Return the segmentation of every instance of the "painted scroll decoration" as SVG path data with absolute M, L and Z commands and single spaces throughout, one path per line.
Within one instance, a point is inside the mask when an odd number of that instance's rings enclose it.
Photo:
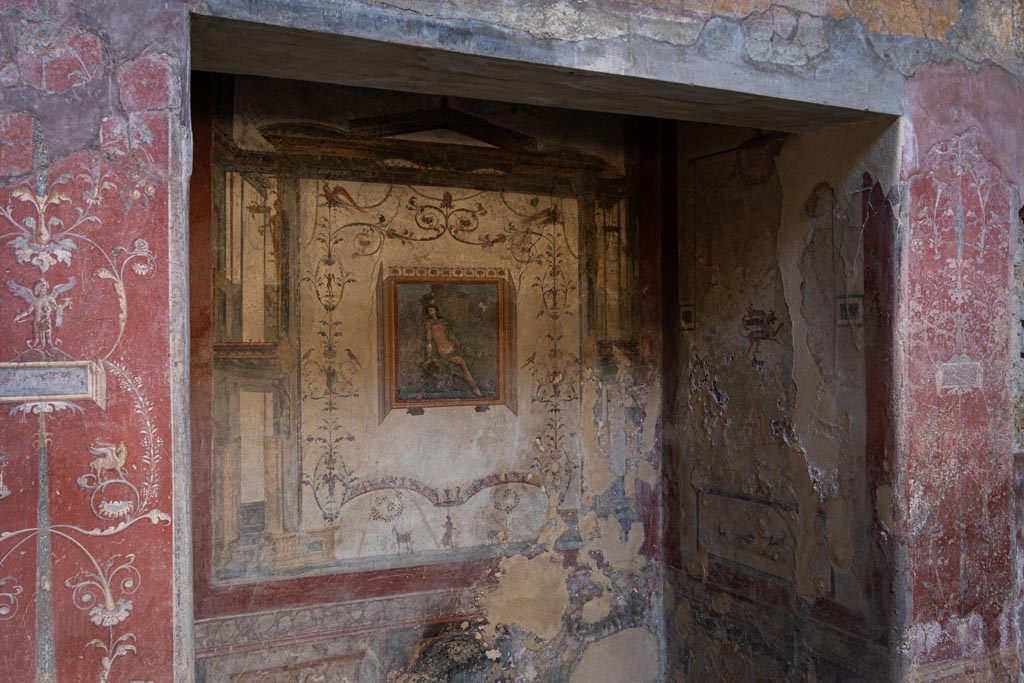
M 10 362 L 0 363 L 0 402 L 9 403 L 11 415 L 32 416 L 39 424 L 32 444 L 6 444 L 26 457 L 34 452 L 38 467 L 37 526 L 0 533 L 0 621 L 18 617 L 28 578 L 4 574 L 4 565 L 34 539 L 36 547 L 35 635 L 37 681 L 53 682 L 57 675 L 53 647 L 54 601 L 68 600 L 95 629 L 95 636 L 81 646 L 97 653 L 95 681 L 107 682 L 122 658 L 134 654 L 141 645 L 131 627 L 135 596 L 144 580 L 130 547 L 130 529 L 141 522 L 169 526 L 171 517 L 157 507 L 160 493 L 160 466 L 163 444 L 143 382 L 124 361 L 115 359 L 129 320 L 128 275 L 149 279 L 156 270 L 156 258 L 145 239 L 137 238 L 126 246 L 106 247 L 91 234 L 103 226 L 97 211 L 123 191 L 128 207 L 139 190 L 131 180 L 123 188 L 116 173 L 97 159 L 90 159 L 52 180 L 40 173 L 33 187 L 26 183 L 10 191 L 6 205 L 0 206 L 0 223 L 13 231 L 0 236 L 18 264 L 32 268 L 35 276 L 23 274 L 6 281 L 5 292 L 20 304 L 14 322 L 25 329 L 26 341 Z M 128 395 L 139 431 L 136 437 L 112 429 L 79 446 L 85 470 L 76 480 L 94 524 L 52 522 L 50 496 L 49 471 L 48 460 L 56 434 L 50 425 L 61 415 L 107 408 L 108 392 Z M 86 282 L 64 272 L 96 259 L 97 265 L 87 276 L 91 292 L 108 284 L 117 304 L 117 314 L 108 329 L 90 329 L 90 338 L 106 344 L 85 359 L 74 357 L 65 347 L 60 333 L 79 323 L 76 298 Z M 80 569 L 63 582 L 64 593 L 51 588 L 54 546 L 70 548 L 70 557 L 79 557 Z M 123 551 L 110 553 L 97 547 L 102 540 L 124 536 Z M 0 500 L 10 494 L 10 488 L 0 481 Z
M 318 563 L 362 557 L 355 545 L 377 548 L 372 553 L 399 556 L 467 549 L 484 541 L 455 514 L 468 506 L 485 514 L 490 535 L 515 527 L 517 516 L 528 518 L 523 505 L 546 505 L 547 496 L 557 496 L 560 506 L 578 478 L 579 341 L 575 202 L 568 222 L 564 217 L 566 200 L 553 197 L 331 180 L 302 180 L 299 187 L 305 213 L 297 221 L 298 312 L 290 313 L 302 321 L 298 369 L 300 412 L 298 442 L 304 462 L 301 483 L 319 524 L 302 508 L 299 527 L 268 543 L 282 545 L 289 534 L 299 533 L 299 547 L 317 546 Z M 381 473 L 362 461 L 393 420 L 419 419 L 403 431 L 415 434 L 448 414 L 431 412 L 429 396 L 423 399 L 424 418 L 407 416 L 410 406 L 378 408 L 375 398 L 384 388 L 381 351 L 365 332 L 381 321 L 381 310 L 375 303 L 382 282 L 391 277 L 430 280 L 409 302 L 408 351 L 426 367 L 426 318 L 431 302 L 438 317 L 447 316 L 444 340 L 456 341 L 467 355 L 438 353 L 436 335 L 430 348 L 442 404 L 471 411 L 470 423 L 509 425 L 525 413 L 532 432 L 517 438 L 518 452 L 502 457 L 513 466 L 489 467 L 481 460 L 465 480 L 440 484 L 409 469 Z M 507 329 L 508 341 L 478 340 L 467 327 L 494 319 L 498 298 L 533 330 L 528 336 Z M 494 384 L 479 349 L 500 344 L 507 386 Z M 445 311 L 454 302 L 476 306 L 475 317 Z M 473 291 L 466 283 L 475 278 L 494 283 L 495 292 Z M 341 523 L 343 513 L 364 520 L 359 526 Z M 368 528 L 358 540 L 348 530 Z M 529 345 L 518 350 L 515 337 Z M 448 357 L 459 355 L 466 368 Z
M 927 389 L 937 394 L 958 397 L 986 391 L 989 357 L 1000 357 L 999 346 L 1006 344 L 1001 331 L 1005 302 L 990 299 L 985 293 L 1001 290 L 1004 274 L 999 265 L 1005 263 L 1015 209 L 1009 190 L 993 164 L 984 158 L 979 150 L 979 130 L 972 128 L 935 146 L 924 157 L 926 171 L 910 179 L 909 192 L 936 199 L 916 216 L 910 252 L 916 262 L 941 264 L 934 279 L 917 283 L 908 300 L 914 321 L 908 332 L 909 341 L 929 350 L 934 360 L 930 368 L 920 370 L 920 377 L 935 381 Z

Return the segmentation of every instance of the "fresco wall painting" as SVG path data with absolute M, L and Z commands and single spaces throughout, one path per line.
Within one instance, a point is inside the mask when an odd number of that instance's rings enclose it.
M 214 587 L 254 585 L 262 580 L 369 572 L 441 562 L 486 560 L 536 542 L 546 527 L 551 504 L 572 520 L 580 504 L 581 293 L 579 197 L 524 191 L 522 179 L 495 179 L 492 174 L 410 171 L 411 163 L 367 170 L 348 158 L 354 141 L 334 132 L 273 123 L 260 130 L 280 150 L 253 164 L 253 155 L 220 141 L 214 163 L 215 242 L 213 249 L 214 402 L 211 569 Z M 440 148 L 429 129 L 413 142 L 383 138 L 377 145 L 418 161 Z M 586 178 L 596 160 L 582 155 L 574 167 L 526 177 L 526 186 L 571 188 L 557 173 Z M 473 153 L 477 165 L 502 166 L 516 151 L 462 147 L 443 152 Z M 604 198 L 603 222 L 626 223 L 620 200 Z M 326 138 L 312 156 L 309 135 Z M 439 177 L 466 183 L 436 185 Z
M 24 638 L 14 645 L 41 683 L 79 678 L 106 681 L 124 675 L 124 660 L 154 657 L 154 645 L 139 627 L 138 613 L 152 607 L 145 562 L 168 546 L 170 518 L 165 490 L 164 440 L 149 395 L 148 378 L 128 360 L 127 352 L 138 343 L 139 323 L 145 321 L 145 298 L 152 295 L 161 257 L 143 235 L 144 215 L 159 203 L 157 169 L 143 170 L 99 155 L 81 154 L 9 189 L 0 200 L 0 225 L 13 262 L 0 311 L 13 325 L 9 338 L 21 340 L 0 368 L 0 403 L 6 404 L 12 424 L 4 439 L 0 488 L 5 518 L 16 523 L 0 534 L 0 620 L 16 626 Z M 121 205 L 129 211 L 129 227 L 119 236 L 101 230 Z M 80 672 L 73 672 L 70 658 L 57 658 L 54 642 L 59 631 L 62 641 L 79 652 Z M 36 513 L 33 519 L 13 514 L 12 503 Z M 160 529 L 142 545 L 143 526 Z M 92 298 L 88 307 L 81 304 L 85 292 Z
M 383 349 L 381 368 L 383 416 L 393 407 L 413 409 L 449 405 L 485 405 L 505 403 L 510 390 L 514 396 L 515 353 L 511 341 L 514 336 L 510 306 L 509 280 L 493 278 L 502 271 L 495 269 L 432 268 L 392 268 L 390 277 L 384 282 L 383 310 L 379 311 Z M 513 412 L 519 407 L 510 401 Z M 450 273 L 447 277 L 430 273 Z
M 328 184 L 301 179 L 296 264 L 287 267 L 302 274 L 293 315 L 283 301 L 280 319 L 293 318 L 295 344 L 264 336 L 278 325 L 266 319 L 280 288 L 267 282 L 266 263 L 256 259 L 255 294 L 246 295 L 247 249 L 236 259 L 231 248 L 225 262 L 242 263 L 242 291 L 220 296 L 236 303 L 223 322 L 239 320 L 242 338 L 216 345 L 219 362 L 216 452 L 223 454 L 217 508 L 236 521 L 221 524 L 223 579 L 236 578 L 237 572 L 306 570 L 312 565 L 365 567 L 368 557 L 390 557 L 392 563 L 433 560 L 495 543 L 499 533 L 508 544 L 536 538 L 547 502 L 541 490 L 550 462 L 578 470 L 578 337 L 575 250 L 575 209 L 569 200 L 514 194 L 334 181 Z M 434 229 L 421 204 L 435 194 L 452 214 L 462 210 L 488 232 L 478 240 L 467 227 Z M 287 480 L 291 458 L 301 467 L 302 498 L 287 497 L 297 482 Z M 542 214 L 566 219 L 528 222 L 536 203 Z M 260 228 L 244 217 L 238 231 L 257 236 Z M 516 339 L 515 315 L 528 315 L 530 323 Z M 364 221 L 371 203 L 384 220 Z M 352 205 L 335 205 L 333 196 L 350 196 Z M 523 368 L 515 365 L 517 348 L 525 355 Z M 424 266 L 388 265 L 413 260 Z M 291 359 L 281 349 L 298 347 Z M 527 391 L 517 399 L 518 380 Z M 473 444 L 486 456 L 471 454 Z
M 249 676 L 300 677 L 325 665 L 367 681 L 434 678 L 449 670 L 493 677 L 517 668 L 549 679 L 584 655 L 580 644 L 624 630 L 640 652 L 652 653 L 659 616 L 647 603 L 658 579 L 657 492 L 653 449 L 658 402 L 651 342 L 640 337 L 639 239 L 634 152 L 623 148 L 630 126 L 621 118 L 536 109 L 526 118 L 512 105 L 348 89 L 336 93 L 350 109 L 324 108 L 311 83 L 221 78 L 227 93 L 212 126 L 212 228 L 193 235 L 193 292 L 193 327 L 212 334 L 193 336 L 193 378 L 211 377 L 208 390 L 194 383 L 193 406 L 211 398 L 212 429 L 197 436 L 210 460 L 198 466 L 194 492 L 198 546 L 196 656 L 207 683 Z M 558 625 L 590 600 L 583 632 Z M 591 586 L 562 608 L 569 580 Z M 510 590 L 537 583 L 548 588 L 514 598 Z M 656 229 L 647 242 L 657 252 Z

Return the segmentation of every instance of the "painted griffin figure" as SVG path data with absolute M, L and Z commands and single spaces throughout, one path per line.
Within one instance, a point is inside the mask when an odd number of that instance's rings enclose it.
M 127 459 L 127 446 L 121 441 L 117 444 L 94 442 L 88 446 L 88 453 L 94 457 L 88 466 L 95 476 L 97 482 L 102 482 L 104 472 L 114 471 L 120 479 L 125 479 L 126 475 L 125 466 Z

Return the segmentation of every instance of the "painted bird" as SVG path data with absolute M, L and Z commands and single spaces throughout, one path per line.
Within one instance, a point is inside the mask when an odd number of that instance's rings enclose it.
M 361 212 L 365 211 L 357 203 L 342 185 L 336 185 L 332 188 L 325 182 L 323 188 L 322 195 L 329 206 L 334 207 L 349 206 Z

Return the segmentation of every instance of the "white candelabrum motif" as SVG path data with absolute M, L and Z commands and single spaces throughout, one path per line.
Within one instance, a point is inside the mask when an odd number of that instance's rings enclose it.
M 171 517 L 156 507 L 160 481 L 159 465 L 163 447 L 142 382 L 122 361 L 109 360 L 122 342 L 129 313 L 125 270 L 146 278 L 155 272 L 156 258 L 142 237 L 108 251 L 85 232 L 102 226 L 95 210 L 119 191 L 116 174 L 96 162 L 81 165 L 78 172 L 61 175 L 43 189 L 22 187 L 9 192 L 10 202 L 0 208 L 0 223 L 13 227 L 15 231 L 0 236 L 14 251 L 15 262 L 37 268 L 41 276 L 29 284 L 7 281 L 8 290 L 28 305 L 15 316 L 15 322 L 31 322 L 32 336 L 8 367 L 15 389 L 22 389 L 17 372 L 21 366 L 39 375 L 40 367 L 86 365 L 114 378 L 119 389 L 127 395 L 140 426 L 138 439 L 119 434 L 81 446 L 88 470 L 75 481 L 87 495 L 90 512 L 101 524 L 92 528 L 75 524 L 51 524 L 49 509 L 48 454 L 53 437 L 48 422 L 60 412 L 84 413 L 82 405 L 55 395 L 19 398 L 10 415 L 36 416 L 39 426 L 33 445 L 39 465 L 39 497 L 37 526 L 0 532 L 0 622 L 17 618 L 24 586 L 16 576 L 4 575 L 4 567 L 28 541 L 36 540 L 36 681 L 55 683 L 57 674 L 53 643 L 52 543 L 61 543 L 82 558 L 84 567 L 64 582 L 73 603 L 103 635 L 88 641 L 83 647 L 101 651 L 97 681 L 107 683 L 116 661 L 137 651 L 137 636 L 126 628 L 135 605 L 130 597 L 138 592 L 143 580 L 132 553 L 114 553 L 101 560 L 91 541 L 118 536 L 144 520 L 157 525 L 170 525 Z M 73 299 L 67 295 L 77 284 L 75 277 L 60 278 L 55 286 L 43 274 L 61 265 L 71 267 L 76 254 L 88 253 L 101 261 L 92 276 L 112 284 L 118 304 L 117 330 L 110 335 L 112 342 L 87 364 L 64 351 L 56 330 L 67 326 Z M 104 396 L 96 405 L 106 408 Z M 132 452 L 142 453 L 133 463 Z
M 128 246 L 118 246 L 108 251 L 84 232 L 101 224 L 94 211 L 119 189 L 112 172 L 103 170 L 96 164 L 84 164 L 77 174 L 63 174 L 51 183 L 45 192 L 35 192 L 27 188 L 16 189 L 9 194 L 14 201 L 0 207 L 0 224 L 5 223 L 16 230 L 0 237 L 13 247 L 16 263 L 34 265 L 42 275 L 58 264 L 72 265 L 72 253 L 79 251 L 79 244 L 86 244 L 100 257 L 102 265 L 93 272 L 96 278 L 112 282 L 119 305 L 118 326 L 115 339 L 102 358 L 110 358 L 120 343 L 128 320 L 128 304 L 124 277 L 127 266 L 138 276 L 151 276 L 155 271 L 155 259 L 145 239 L 137 238 Z M 73 306 L 70 297 L 58 298 L 76 285 L 75 277 L 53 288 L 44 276 L 29 285 L 8 280 L 8 287 L 13 294 L 23 299 L 30 307 L 17 315 L 18 322 L 31 320 L 33 335 L 27 346 L 44 352 L 61 344 L 53 332 L 63 324 L 65 310 Z M 82 191 L 79 203 L 74 201 L 67 187 L 75 182 Z

